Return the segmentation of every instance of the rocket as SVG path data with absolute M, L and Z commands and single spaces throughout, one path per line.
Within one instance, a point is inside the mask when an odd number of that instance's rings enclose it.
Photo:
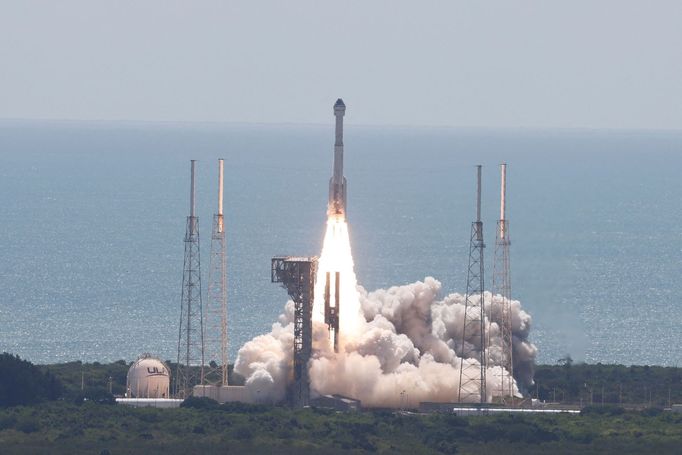
M 328 216 L 341 216 L 345 218 L 346 212 L 346 179 L 343 174 L 343 119 L 346 107 L 342 99 L 338 98 L 333 108 L 336 121 L 335 124 L 335 140 L 334 149 L 333 172 L 329 185 Z

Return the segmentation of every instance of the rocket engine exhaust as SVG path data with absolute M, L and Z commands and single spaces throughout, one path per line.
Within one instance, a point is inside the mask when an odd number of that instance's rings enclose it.
M 325 299 L 324 303 L 325 307 L 325 322 L 328 326 L 328 329 L 330 333 L 330 339 L 333 339 L 333 347 L 335 352 L 338 352 L 339 336 L 339 321 L 340 299 L 340 272 L 334 272 L 335 281 L 334 283 L 335 295 L 334 306 L 331 305 L 330 278 L 331 272 L 326 272 L 325 287 Z
M 335 354 L 341 351 L 346 339 L 351 339 L 357 332 L 362 318 L 350 244 L 346 217 L 347 187 L 346 179 L 343 174 L 343 157 L 344 153 L 343 136 L 343 119 L 346 108 L 343 100 L 338 98 L 333 107 L 335 118 L 335 136 L 332 177 L 329 182 L 329 195 L 327 213 L 327 228 L 319 261 L 315 295 L 316 299 L 313 310 L 313 320 L 325 324 L 329 334 L 329 346 Z

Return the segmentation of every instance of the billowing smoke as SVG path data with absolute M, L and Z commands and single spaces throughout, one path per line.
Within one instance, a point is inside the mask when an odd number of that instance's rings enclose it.
M 327 326 L 318 320 L 313 321 L 313 357 L 309 365 L 312 395 L 339 394 L 359 399 L 364 406 L 398 407 L 407 405 L 414 406 L 423 401 L 457 402 L 461 363 L 478 365 L 475 353 L 480 351 L 480 335 L 474 334 L 465 341 L 468 358 L 462 360 L 462 335 L 465 296 L 455 293 L 440 299 L 441 283 L 429 276 L 421 282 L 368 292 L 362 286 L 357 287 L 360 309 L 355 335 L 351 338 L 343 338 L 340 352 L 336 353 L 330 348 Z M 277 402 L 285 398 L 286 389 L 293 379 L 293 302 L 289 301 L 269 334 L 258 336 L 241 347 L 235 366 L 236 372 L 244 376 L 251 395 L 264 401 Z M 513 301 L 511 306 L 513 331 L 514 389 L 518 394 L 533 382 L 533 364 L 538 349 L 528 341 L 531 318 L 521 307 L 520 301 Z M 499 389 L 502 376 L 500 324 L 502 297 L 485 293 L 486 327 L 490 334 L 490 344 L 488 348 L 487 389 L 489 402 Z

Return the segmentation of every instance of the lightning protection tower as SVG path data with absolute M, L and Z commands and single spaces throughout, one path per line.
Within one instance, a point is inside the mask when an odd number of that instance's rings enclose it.
M 314 288 L 318 257 L 297 257 L 279 256 L 272 258 L 271 266 L 271 279 L 273 283 L 281 283 L 294 303 L 294 352 L 293 361 L 294 379 L 292 399 L 294 407 L 299 408 L 309 405 L 310 397 L 310 384 L 308 366 L 312 350 L 312 308 L 314 300 Z
M 190 216 L 187 217 L 187 224 L 184 242 L 185 246 L 181 300 L 181 313 L 179 331 L 177 365 L 174 391 L 176 396 L 182 398 L 190 395 L 192 387 L 198 383 L 203 382 L 204 349 L 200 262 L 198 219 L 195 215 L 195 160 L 191 160 Z
M 498 315 L 502 345 L 502 360 L 500 365 L 503 369 L 500 373 L 499 389 L 497 393 L 501 402 L 508 404 L 513 404 L 513 347 L 512 324 L 510 267 L 509 252 L 510 243 L 509 230 L 509 223 L 506 217 L 506 170 L 507 166 L 504 162 L 501 166 L 500 216 L 497 224 L 497 229 L 493 267 L 493 293 L 501 296 L 502 301 Z
M 213 221 L 209 269 L 208 296 L 206 308 L 205 329 L 205 345 L 206 349 L 205 360 L 209 363 L 205 368 L 203 384 L 222 386 L 228 385 L 228 345 L 227 322 L 227 277 L 225 224 L 223 214 L 223 159 L 218 159 L 218 213 L 214 214 Z
M 481 220 L 481 165 L 477 165 L 477 212 L 476 221 L 472 222 L 469 255 L 469 262 L 467 276 L 467 286 L 461 345 L 461 356 L 458 398 L 458 402 L 476 402 L 483 403 L 487 402 L 486 389 L 485 325 L 484 290 L 484 257 L 483 224 Z

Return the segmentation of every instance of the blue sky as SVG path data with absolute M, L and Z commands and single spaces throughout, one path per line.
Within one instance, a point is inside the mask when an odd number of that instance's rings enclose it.
M 506 1 L 240 1 L 43 1 L 25 0 L 0 2 L 0 119 L 48 119 L 319 123 L 329 123 L 334 99 L 342 96 L 348 105 L 348 124 L 509 127 L 681 129 L 682 120 L 682 1 Z

